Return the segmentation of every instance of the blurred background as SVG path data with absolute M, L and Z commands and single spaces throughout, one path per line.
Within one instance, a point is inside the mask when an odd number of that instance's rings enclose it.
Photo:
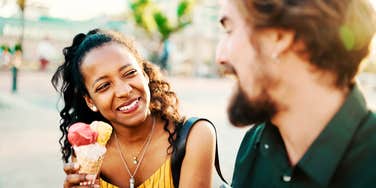
M 248 128 L 232 128 L 226 117 L 226 107 L 234 82 L 225 78 L 214 62 L 216 44 L 220 35 L 217 0 L 63 0 L 0 0 L 0 127 L 2 134 L 0 138 L 0 187 L 61 187 L 64 179 L 61 157 L 58 141 L 61 135 L 58 128 L 59 120 L 58 110 L 62 102 L 50 83 L 53 72 L 63 62 L 62 49 L 70 45 L 74 36 L 81 32 L 85 33 L 94 28 L 112 29 L 128 35 L 135 40 L 139 50 L 147 59 L 160 66 L 180 98 L 181 110 L 188 116 L 197 116 L 209 118 L 217 126 L 220 158 L 223 172 L 227 180 L 231 180 L 236 153 L 243 135 Z M 372 43 L 370 56 L 364 60 L 362 72 L 358 77 L 366 96 L 369 106 L 374 107 L 376 103 L 376 39 Z M 215 176 L 215 188 L 221 184 L 219 178 Z M 376 6 L 376 1 L 370 0 Z
M 216 68 L 213 63 L 215 46 L 217 41 L 219 28 L 217 22 L 217 8 L 215 0 L 176 0 L 172 1 L 164 0 L 110 0 L 106 1 L 100 0 L 69 0 L 65 1 L 51 0 L 0 0 L 0 44 L 3 52 L 8 50 L 12 54 L 22 45 L 22 61 L 19 66 L 20 69 L 31 70 L 54 70 L 62 60 L 62 48 L 69 45 L 75 35 L 81 32 L 85 33 L 94 28 L 102 28 L 115 30 L 123 33 L 133 38 L 139 44 L 139 48 L 143 55 L 166 70 L 172 75 L 180 75 L 213 77 L 217 76 Z M 5 59 L 1 64 L 3 70 L 10 63 Z

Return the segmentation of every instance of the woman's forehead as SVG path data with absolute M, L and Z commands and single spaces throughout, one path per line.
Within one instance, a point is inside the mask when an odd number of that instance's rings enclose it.
M 98 66 L 103 64 L 104 65 L 111 63 L 125 63 L 129 64 L 136 65 L 138 64 L 136 59 L 133 53 L 125 46 L 121 44 L 114 43 L 110 43 L 96 48 L 87 53 L 84 58 L 82 62 L 83 64 L 87 64 L 87 63 L 91 64 L 93 63 L 98 65 Z

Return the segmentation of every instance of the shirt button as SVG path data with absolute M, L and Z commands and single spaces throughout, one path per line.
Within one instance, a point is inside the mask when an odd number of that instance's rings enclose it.
M 284 174 L 282 178 L 284 182 L 290 182 L 291 180 L 291 176 L 285 175 Z
M 269 145 L 268 144 L 264 144 L 264 148 L 267 149 L 269 149 Z

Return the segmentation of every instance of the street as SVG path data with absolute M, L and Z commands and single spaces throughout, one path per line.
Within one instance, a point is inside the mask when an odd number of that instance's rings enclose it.
M 9 71 L 0 71 L 0 126 L 2 134 L 0 138 L 0 187 L 26 187 L 30 188 L 51 187 L 61 187 L 63 182 L 64 176 L 58 140 L 61 134 L 58 128 L 59 119 L 58 112 L 58 96 L 49 82 L 53 72 L 28 72 L 20 71 L 18 80 L 19 88 L 17 94 L 11 94 L 11 75 Z M 233 81 L 226 79 L 184 78 L 168 78 L 180 99 L 181 108 L 184 115 L 191 116 L 205 117 L 213 121 L 217 128 L 220 159 L 223 174 L 227 180 L 231 180 L 236 153 L 243 135 L 248 128 L 241 129 L 232 127 L 227 120 L 226 109 L 229 97 L 233 90 Z M 363 86 L 368 101 L 370 106 L 374 107 L 376 103 L 376 79 L 374 75 L 362 74 L 359 79 Z M 219 179 L 216 175 L 214 187 L 218 187 L 220 183 Z
M 0 187 L 61 187 L 64 177 L 58 141 L 61 134 L 58 128 L 59 117 L 57 108 L 58 104 L 58 95 L 54 90 L 49 81 L 53 73 L 33 72 L 20 72 L 18 80 L 18 91 L 15 95 L 10 93 L 11 83 L 11 73 L 2 71 L 0 74 L 0 126 L 3 134 L 0 138 L 0 167 Z M 231 127 L 227 121 L 226 112 L 227 99 L 231 92 L 232 85 L 232 81 L 223 79 L 177 78 L 168 78 L 180 99 L 180 106 L 184 115 L 188 117 L 191 116 L 204 117 L 213 121 L 217 128 L 220 159 L 222 167 L 222 171 L 227 180 L 231 178 L 236 152 L 242 137 L 246 129 L 239 129 Z M 215 188 L 220 185 L 219 177 L 215 176 Z

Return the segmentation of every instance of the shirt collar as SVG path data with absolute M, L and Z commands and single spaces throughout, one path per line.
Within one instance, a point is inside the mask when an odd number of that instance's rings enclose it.
M 347 97 L 343 105 L 313 143 L 298 164 L 298 167 L 303 170 L 306 174 L 322 186 L 326 187 L 335 171 L 347 148 L 357 128 L 368 113 L 365 100 L 358 87 L 355 85 Z

